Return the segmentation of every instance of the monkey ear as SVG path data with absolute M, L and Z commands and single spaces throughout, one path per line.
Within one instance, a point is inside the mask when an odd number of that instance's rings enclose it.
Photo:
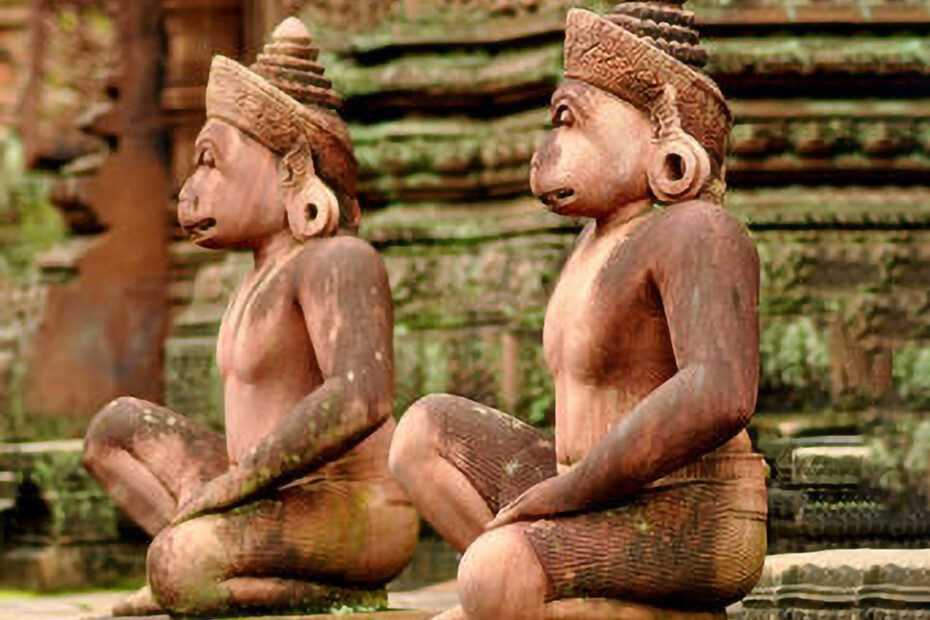
M 286 207 L 288 223 L 293 235 L 298 241 L 302 242 L 314 237 L 329 235 L 335 231 L 338 224 L 339 214 L 338 200 L 335 195 L 322 180 L 312 175 L 310 181 L 299 191 L 292 194 L 287 201 Z
M 693 137 L 682 131 L 678 131 L 659 140 L 648 165 L 647 175 L 650 188 L 654 196 L 663 203 L 672 203 L 690 200 L 696 197 L 707 182 L 710 175 L 710 165 L 709 158 L 705 150 Z

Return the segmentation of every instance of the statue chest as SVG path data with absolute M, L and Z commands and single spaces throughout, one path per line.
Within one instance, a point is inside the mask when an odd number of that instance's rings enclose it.
M 646 359 L 668 351 L 667 327 L 659 298 L 650 279 L 648 247 L 642 238 L 627 238 L 622 236 L 584 252 L 577 252 L 565 267 L 547 308 L 544 329 L 544 347 L 547 364 L 554 375 L 564 373 L 590 384 L 598 385 L 615 378 L 629 377 Z
M 305 376 L 310 365 L 308 358 L 312 349 L 302 313 L 293 291 L 284 278 L 279 276 L 271 280 L 242 286 L 223 316 L 217 343 L 217 364 L 224 382 L 231 378 L 243 383 L 255 384 L 275 376 L 279 378 L 298 369 Z

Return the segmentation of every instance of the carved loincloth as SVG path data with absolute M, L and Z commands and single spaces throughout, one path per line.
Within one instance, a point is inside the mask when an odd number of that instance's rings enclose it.
M 598 510 L 525 523 L 523 529 L 549 579 L 547 598 L 599 597 L 650 602 L 672 607 L 736 601 L 753 587 L 762 569 L 766 547 L 765 524 L 767 510 L 763 459 L 757 454 L 711 454 L 651 484 L 627 500 Z M 442 455 L 467 477 L 494 513 L 535 483 L 557 474 L 554 443 L 532 427 L 488 407 L 475 407 L 470 411 L 439 408 Z

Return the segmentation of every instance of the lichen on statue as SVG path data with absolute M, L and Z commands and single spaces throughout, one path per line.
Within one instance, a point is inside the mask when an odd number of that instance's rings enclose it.
M 169 612 L 203 614 L 327 609 L 347 605 L 377 606 L 385 604 L 383 585 L 406 567 L 416 543 L 418 520 L 409 500 L 388 475 L 387 455 L 395 425 L 391 415 L 393 392 L 392 309 L 386 270 L 375 250 L 355 236 L 360 218 L 356 195 L 356 165 L 346 127 L 336 111 L 341 101 L 326 78 L 303 24 L 292 17 L 281 24 L 250 70 L 225 57 L 213 58 L 206 97 L 207 120 L 195 143 L 195 169 L 179 194 L 178 221 L 195 243 L 207 248 L 248 250 L 255 263 L 231 301 L 221 323 L 216 355 L 224 389 L 225 438 L 160 405 L 128 397 L 115 400 L 96 415 L 87 432 L 84 463 L 122 509 L 154 537 L 147 559 L 148 585 L 113 610 L 118 614 Z
M 464 553 L 457 580 L 462 606 L 448 613 L 447 618 L 720 618 L 725 606 L 746 594 L 759 577 L 765 553 L 765 464 L 752 450 L 745 428 L 755 408 L 759 366 L 759 261 L 753 242 L 739 221 L 723 209 L 724 156 L 731 117 L 719 89 L 695 67 L 706 59 L 693 26 L 693 15 L 676 0 L 620 3 L 608 16 L 570 9 L 566 22 L 565 78 L 552 97 L 552 128 L 533 157 L 529 181 L 534 194 L 555 214 L 589 218 L 548 302 L 543 331 L 544 356 L 555 386 L 555 439 L 499 411 L 451 394 L 429 395 L 416 402 L 402 417 L 391 447 L 390 468 L 422 514 L 442 536 Z

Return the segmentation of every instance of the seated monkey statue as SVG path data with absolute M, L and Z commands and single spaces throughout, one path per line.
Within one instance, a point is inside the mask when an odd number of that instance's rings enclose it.
M 360 216 L 356 193 L 356 164 L 346 127 L 336 111 L 342 100 L 332 89 L 302 22 L 292 17 L 280 24 L 251 69 L 219 55 L 212 62 L 206 94 L 207 120 L 195 143 L 195 170 L 179 192 L 178 219 L 195 243 L 205 248 L 249 250 L 255 265 L 237 290 L 221 321 L 216 358 L 224 386 L 225 437 L 165 407 L 126 396 L 110 403 L 90 422 L 83 463 L 124 511 L 154 538 L 147 555 L 148 584 L 113 611 L 125 615 L 158 612 L 213 614 L 246 610 L 326 609 L 351 604 L 374 606 L 385 603 L 383 586 L 409 563 L 417 541 L 418 518 L 409 500 L 388 473 L 388 453 L 395 425 L 391 412 L 393 393 L 392 304 L 385 265 L 371 246 L 355 236 Z
M 699 68 L 706 59 L 693 26 L 694 15 L 675 0 L 621 3 L 606 17 L 582 9 L 569 10 L 565 32 L 564 81 L 551 98 L 552 128 L 532 159 L 530 183 L 533 193 L 556 214 L 588 218 L 548 303 L 543 330 L 544 356 L 555 387 L 555 441 L 511 416 L 455 395 L 429 395 L 416 402 L 401 419 L 391 447 L 390 469 L 430 524 L 463 555 L 457 574 L 461 607 L 447 613 L 449 618 L 716 618 L 751 589 L 759 577 L 765 554 L 765 463 L 752 449 L 745 427 L 754 411 L 759 373 L 758 322 L 759 262 L 754 243 L 739 221 L 723 209 L 725 148 L 732 119 L 720 90 Z

